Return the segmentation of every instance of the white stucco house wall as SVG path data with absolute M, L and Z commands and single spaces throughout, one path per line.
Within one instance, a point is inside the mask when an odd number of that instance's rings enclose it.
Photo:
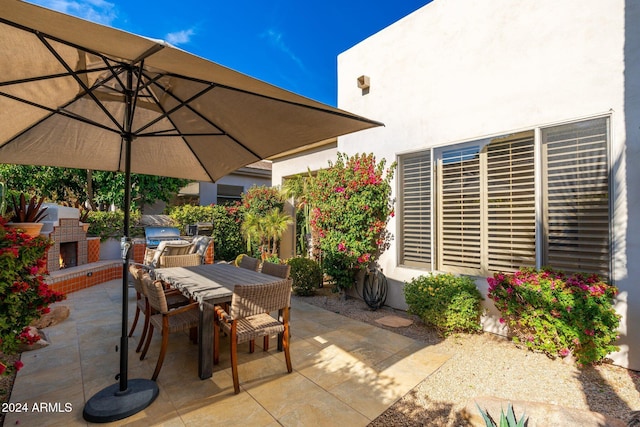
M 337 151 L 346 153 L 373 152 L 378 157 L 399 163 L 393 185 L 397 214 L 387 225 L 395 240 L 379 261 L 391 286 L 387 304 L 406 309 L 402 291 L 403 282 L 432 270 L 475 275 L 480 291 L 486 294 L 486 277 L 498 270 L 509 271 L 520 265 L 543 266 L 598 272 L 607 275 L 620 291 L 615 308 L 622 315 L 618 353 L 611 355 L 616 364 L 638 370 L 640 365 L 640 236 L 640 22 L 640 2 L 633 0 L 538 0 L 534 2 L 503 0 L 436 0 L 338 55 L 338 107 L 383 122 L 385 126 L 338 138 Z M 273 163 L 273 184 L 280 184 L 283 176 L 304 171 L 324 155 L 315 152 L 310 162 L 304 156 Z M 483 323 L 486 330 L 501 333 L 500 325 L 491 311 Z M 335 160 L 335 152 L 327 152 L 322 161 Z

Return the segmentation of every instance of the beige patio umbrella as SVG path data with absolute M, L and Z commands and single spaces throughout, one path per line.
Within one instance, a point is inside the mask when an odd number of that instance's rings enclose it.
M 158 394 L 157 386 L 149 380 L 127 378 L 127 273 L 128 269 L 130 173 L 150 174 L 212 182 L 245 165 L 276 154 L 322 140 L 381 125 L 376 122 L 292 93 L 193 55 L 162 42 L 96 24 L 16 0 L 1 0 L 0 5 L 0 163 L 54 166 L 125 172 L 125 221 L 123 246 L 123 310 L 119 383 L 102 390 L 87 402 L 84 411 L 85 419 L 95 422 L 108 422 L 132 415 L 150 404 Z

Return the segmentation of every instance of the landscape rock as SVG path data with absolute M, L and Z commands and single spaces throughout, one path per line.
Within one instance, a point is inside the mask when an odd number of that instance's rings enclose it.
M 70 313 L 69 307 L 65 306 L 56 306 L 51 308 L 50 312 L 41 316 L 40 318 L 33 321 L 30 326 L 34 326 L 38 329 L 44 329 L 44 328 L 58 324 L 68 318 Z
M 486 425 L 476 404 L 490 415 L 495 421 L 499 422 L 501 410 L 506 412 L 509 402 L 513 407 L 517 421 L 524 415 L 528 418 L 528 427 L 568 426 L 597 427 L 605 426 L 612 427 L 626 427 L 626 423 L 618 419 L 608 417 L 600 413 L 538 402 L 524 401 L 510 401 L 488 396 L 483 396 L 468 402 L 463 410 L 463 417 L 469 420 L 469 426 L 485 427 Z
M 49 344 L 44 333 L 33 326 L 29 326 L 29 332 L 31 336 L 38 336 L 41 338 L 33 344 L 29 345 L 25 344 L 19 344 L 18 352 L 22 352 L 35 350 L 43 348 L 49 345 Z

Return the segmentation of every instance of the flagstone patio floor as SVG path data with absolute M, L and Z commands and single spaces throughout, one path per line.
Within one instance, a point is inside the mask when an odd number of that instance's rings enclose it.
M 256 341 L 256 351 L 250 355 L 247 344 L 239 345 L 239 373 L 241 392 L 235 396 L 231 374 L 228 339 L 221 338 L 220 364 L 215 366 L 212 378 L 200 381 L 197 374 L 197 347 L 189 341 L 187 333 L 170 336 L 169 349 L 157 382 L 160 390 L 158 398 L 146 409 L 128 418 L 103 425 L 126 426 L 200 426 L 204 425 L 245 426 L 366 426 L 406 393 L 438 369 L 451 356 L 431 350 L 428 345 L 373 325 L 353 320 L 300 301 L 293 301 L 291 313 L 291 354 L 294 371 L 287 374 L 283 353 L 277 351 L 274 338 L 268 352 L 263 352 Z M 46 348 L 22 353 L 23 368 L 16 378 L 10 401 L 15 411 L 19 408 L 27 411 L 7 413 L 4 426 L 85 426 L 89 424 L 81 417 L 85 402 L 100 390 L 114 383 L 119 369 L 119 355 L 116 351 L 121 336 L 121 280 L 113 280 L 71 294 L 60 304 L 70 307 L 70 317 L 61 323 L 43 330 L 51 344 Z M 141 362 L 135 350 L 141 331 L 140 323 L 129 341 L 129 378 L 151 378 L 160 346 L 160 334 L 156 332 L 146 359 Z M 135 292 L 129 287 L 129 321 L 131 325 L 135 306 Z

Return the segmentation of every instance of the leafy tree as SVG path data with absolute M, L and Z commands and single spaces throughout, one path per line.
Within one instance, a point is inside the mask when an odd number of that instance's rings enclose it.
M 285 181 L 283 187 L 283 191 L 286 197 L 294 199 L 294 205 L 296 209 L 296 252 L 301 255 L 309 253 L 309 242 L 308 238 L 312 235 L 312 230 L 310 222 L 311 218 L 311 208 L 307 197 L 314 178 L 309 169 L 307 174 L 301 174 L 293 176 Z
M 253 244 L 257 242 L 262 257 L 274 256 L 276 254 L 278 241 L 289 224 L 293 221 L 289 214 L 283 213 L 284 207 L 284 194 L 277 187 L 253 186 L 243 194 L 242 203 L 244 214 L 242 229 L 243 234 L 246 240 L 248 253 L 251 253 Z M 271 246 L 271 253 L 269 253 L 269 246 Z
M 45 166 L 30 166 L 20 165 L 0 164 L 0 180 L 6 183 L 7 189 L 12 191 L 13 194 L 21 193 L 30 194 L 36 193 L 52 201 L 57 202 L 82 199 L 86 199 L 86 170 L 78 169 L 61 168 Z
M 124 206 L 124 174 L 115 172 L 101 171 L 90 171 L 83 169 L 76 169 L 42 166 L 33 166 L 0 164 L 0 181 L 4 181 L 9 189 L 16 193 L 36 193 L 53 202 L 88 200 L 107 205 L 114 204 L 118 206 Z M 138 174 L 131 174 L 132 189 L 131 194 L 133 205 L 139 209 L 158 200 L 168 202 L 190 180 Z
M 281 212 L 278 208 L 274 208 L 263 219 L 265 233 L 270 237 L 272 249 L 270 254 L 275 255 L 277 252 L 277 243 L 293 220 L 289 215 L 284 212 Z

